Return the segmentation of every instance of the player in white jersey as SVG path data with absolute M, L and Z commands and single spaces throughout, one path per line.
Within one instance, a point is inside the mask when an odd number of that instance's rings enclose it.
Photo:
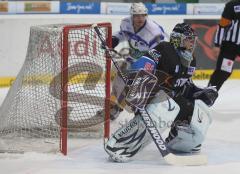
M 165 39 L 165 34 L 163 28 L 158 24 L 152 20 L 148 18 L 148 10 L 143 3 L 132 3 L 130 10 L 130 17 L 125 18 L 121 21 L 120 30 L 112 36 L 112 47 L 114 48 L 121 42 L 127 41 L 129 44 L 129 56 L 127 57 L 124 66 L 126 68 L 121 71 L 127 71 L 129 65 L 135 61 L 140 57 L 145 54 L 148 50 L 154 47 Z M 113 82 L 112 88 L 111 103 L 111 109 L 110 113 L 111 121 L 118 117 L 120 113 L 123 109 L 125 105 L 124 100 L 125 96 L 123 92 L 125 85 L 122 79 L 117 75 Z
M 163 28 L 158 24 L 154 21 L 148 18 L 148 11 L 144 4 L 142 3 L 133 3 L 130 9 L 130 12 L 131 16 L 123 19 L 120 26 L 120 31 L 119 31 L 113 35 L 112 44 L 113 48 L 114 48 L 121 42 L 126 41 L 129 43 L 130 51 L 130 56 L 135 59 L 140 57 L 149 50 L 149 49 L 154 47 L 159 43 L 164 40 L 165 36 Z

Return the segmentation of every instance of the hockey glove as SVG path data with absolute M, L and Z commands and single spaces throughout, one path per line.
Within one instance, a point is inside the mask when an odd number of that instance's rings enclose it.
M 201 90 L 194 93 L 193 96 L 194 99 L 198 99 L 202 100 L 205 104 L 209 106 L 209 107 L 213 105 L 218 96 L 218 94 L 217 89 L 213 86 L 209 86 L 211 87 L 207 87 Z

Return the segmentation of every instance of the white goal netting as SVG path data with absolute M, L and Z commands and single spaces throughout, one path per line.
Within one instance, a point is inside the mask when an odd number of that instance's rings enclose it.
M 109 71 L 104 51 L 94 31 L 90 25 L 46 25 L 44 26 L 37 26 L 31 27 L 27 55 L 24 63 L 0 109 L 0 152 L 32 151 L 44 149 L 44 146 L 50 147 L 48 151 L 58 150 L 66 147 L 66 130 L 69 137 L 102 137 L 104 118 L 95 115 L 98 110 L 106 109 L 106 96 L 109 91 L 108 86 Z M 105 38 L 110 37 L 110 24 L 104 24 L 100 26 L 104 34 Z

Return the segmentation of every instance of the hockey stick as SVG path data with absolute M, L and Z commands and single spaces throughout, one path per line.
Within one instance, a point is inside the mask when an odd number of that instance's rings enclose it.
M 170 152 L 164 140 L 156 127 L 153 122 L 153 121 L 146 110 L 144 109 L 138 109 L 142 117 L 142 119 L 147 129 L 158 149 L 162 156 L 168 164 L 175 165 L 202 165 L 207 164 L 207 157 L 204 155 L 196 155 L 182 156 L 176 155 Z M 127 78 L 123 72 L 121 70 L 118 64 L 115 62 L 114 57 L 111 56 L 111 51 L 112 51 L 107 45 L 104 38 L 96 24 L 91 25 L 97 34 L 101 42 L 102 46 L 106 51 L 106 53 L 108 56 L 112 61 L 114 65 L 119 72 L 120 75 L 125 83 L 127 82 Z
M 112 61 L 118 72 L 125 83 L 127 82 L 127 78 L 126 75 L 122 72 L 120 67 L 114 59 L 113 61 L 113 53 L 114 55 L 116 51 L 112 49 L 110 49 L 107 45 L 105 40 L 98 27 L 96 24 L 93 24 L 92 26 L 97 34 L 97 36 L 98 36 L 100 40 L 102 45 L 100 46 L 104 47 L 102 48 L 106 50 L 106 54 L 107 54 L 109 58 L 111 58 Z

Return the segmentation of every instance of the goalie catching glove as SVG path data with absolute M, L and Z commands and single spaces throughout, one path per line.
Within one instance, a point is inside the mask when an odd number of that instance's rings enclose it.
M 207 87 L 202 89 L 201 90 L 194 93 L 193 96 L 194 99 L 198 99 L 202 100 L 205 104 L 209 106 L 209 107 L 213 105 L 218 96 L 218 93 L 216 87 L 212 86 L 209 86 L 211 87 Z
M 213 105 L 216 100 L 218 96 L 218 92 L 215 86 L 212 86 L 204 88 L 200 88 L 195 85 L 190 79 L 184 86 L 181 92 L 181 96 L 182 95 L 188 99 L 192 101 L 193 101 L 198 99 L 204 102 L 209 107 Z

